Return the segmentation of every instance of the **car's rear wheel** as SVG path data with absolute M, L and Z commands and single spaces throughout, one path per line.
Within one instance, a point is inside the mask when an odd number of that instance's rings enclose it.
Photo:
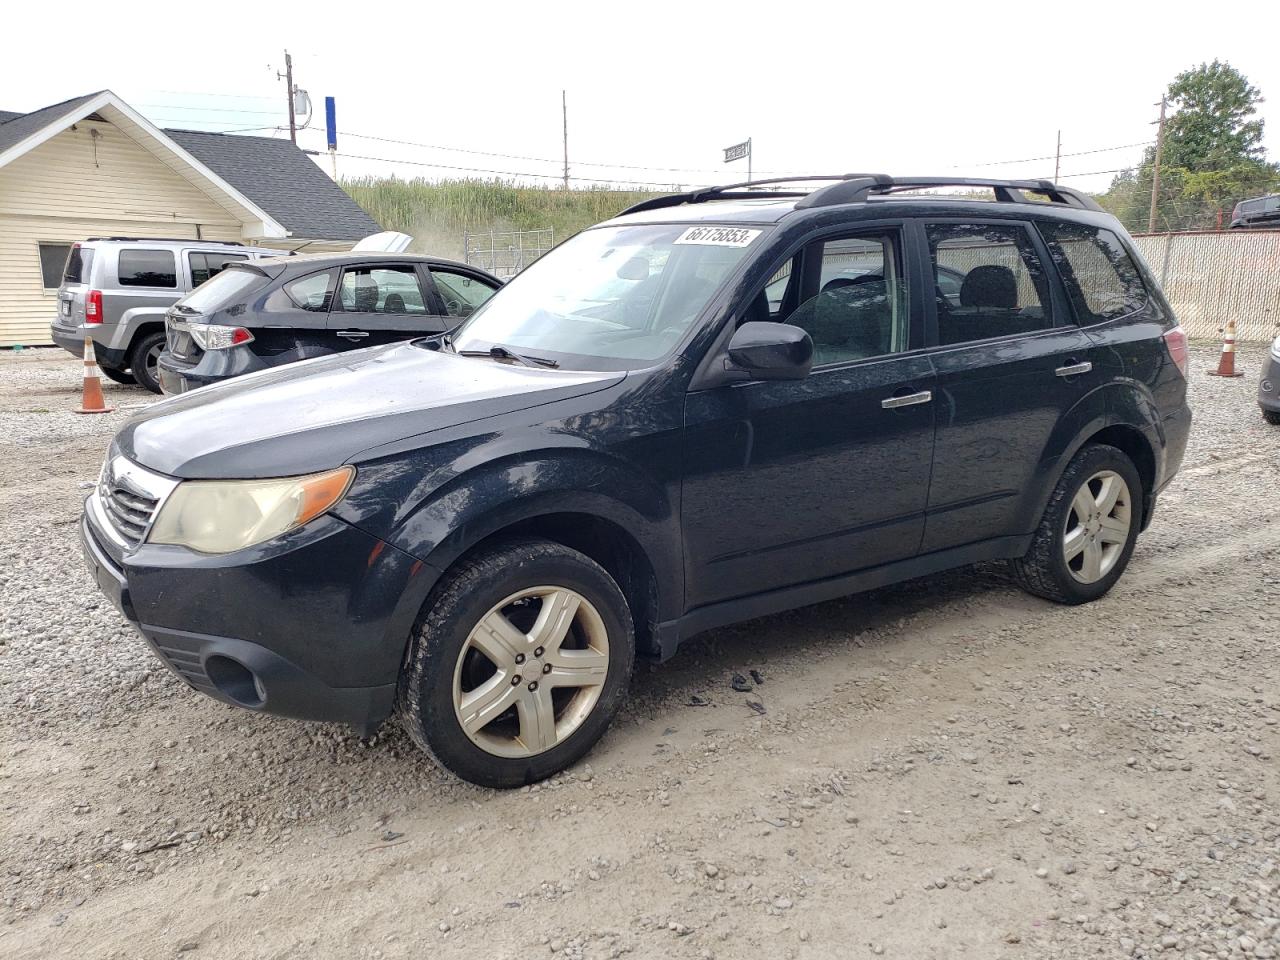
M 1029 592 L 1060 603 L 1079 604 L 1099 598 L 1111 589 L 1129 562 L 1141 524 L 1144 507 L 1144 494 L 1140 476 L 1129 457 L 1116 447 L 1094 443 L 1081 449 L 1068 465 L 1053 492 L 1027 554 L 1011 563 L 1015 579 Z
M 117 383 L 127 385 L 132 385 L 137 382 L 134 376 L 126 370 L 99 365 L 102 373 L 109 379 Z
M 398 692 L 398 716 L 416 744 L 457 777 L 488 787 L 513 787 L 537 781 L 564 769 L 583 756 L 604 732 L 627 691 L 634 657 L 634 634 L 629 608 L 618 586 L 604 569 L 580 552 L 549 541 L 521 540 L 502 544 L 463 561 L 431 595 L 415 625 Z
M 129 353 L 129 362 L 130 372 L 138 384 L 155 393 L 162 393 L 158 372 L 158 359 L 165 346 L 165 335 L 161 330 L 138 337 Z
M 1280 411 L 1262 409 L 1262 416 L 1267 423 L 1274 425 L 1280 425 Z

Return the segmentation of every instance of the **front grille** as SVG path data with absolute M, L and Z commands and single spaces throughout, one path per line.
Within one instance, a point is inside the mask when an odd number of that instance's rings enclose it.
M 152 520 L 158 501 L 129 491 L 119 485 L 104 489 L 102 496 L 102 503 L 108 517 L 117 531 L 133 546 L 140 543 Z
M 98 527 L 109 526 L 103 532 L 115 539 L 119 546 L 129 549 L 137 547 L 145 538 L 160 504 L 176 485 L 177 481 L 146 470 L 122 456 L 112 456 L 106 461 L 94 498 L 97 502 Z

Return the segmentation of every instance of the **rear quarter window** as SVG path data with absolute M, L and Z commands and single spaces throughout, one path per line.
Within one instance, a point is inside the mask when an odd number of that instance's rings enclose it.
M 63 283 L 88 283 L 92 272 L 92 266 L 95 254 L 93 248 L 73 245 L 65 265 L 63 279 Z
M 119 251 L 117 272 L 119 285 L 123 286 L 173 289 L 177 287 L 176 259 L 173 251 L 154 249 L 124 249 Z
M 1118 318 L 1140 310 L 1148 301 L 1149 295 L 1138 268 L 1117 235 L 1110 230 L 1066 222 L 1041 222 L 1039 226 L 1070 298 L 1079 322 L 1088 325 Z

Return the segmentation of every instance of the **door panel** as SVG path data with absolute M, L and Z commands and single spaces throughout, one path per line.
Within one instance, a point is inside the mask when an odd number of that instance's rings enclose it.
M 786 271 L 786 290 L 766 285 L 739 314 L 750 318 L 775 316 L 810 333 L 816 367 L 803 380 L 736 383 L 689 395 L 686 420 L 686 478 L 682 495 L 687 564 L 687 605 L 691 607 L 825 578 L 910 557 L 916 554 L 923 530 L 933 445 L 933 367 L 926 354 L 906 352 L 922 321 L 918 295 L 909 311 L 901 223 L 829 236 L 807 244 Z
M 914 556 L 921 538 L 932 457 L 934 406 L 930 401 L 887 410 L 884 400 L 933 389 L 933 369 L 927 356 L 893 356 L 813 373 L 803 381 L 745 383 L 689 395 L 686 423 L 686 477 L 683 494 L 688 579 L 687 602 L 689 607 L 840 574 Z
M 329 317 L 329 329 L 338 349 L 352 349 L 399 341 L 446 330 L 443 319 L 433 313 L 434 303 L 427 294 L 415 264 L 394 264 L 367 264 L 344 269 Z
M 1046 474 L 1041 462 L 1062 416 L 1082 399 L 1101 375 L 1091 369 L 1095 346 L 1069 318 L 1056 279 L 1046 270 L 1044 250 L 1027 224 L 1015 221 L 926 224 L 929 261 L 938 278 L 932 306 L 937 344 L 931 357 L 937 371 L 936 430 L 933 471 L 922 551 L 926 553 L 1000 537 L 1026 534 L 1035 527 L 1024 506 L 1038 500 L 1035 489 Z M 957 277 L 961 280 L 958 293 L 947 294 Z

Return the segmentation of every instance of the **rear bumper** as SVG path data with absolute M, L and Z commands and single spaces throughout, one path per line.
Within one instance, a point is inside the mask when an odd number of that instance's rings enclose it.
M 365 733 L 372 730 L 392 713 L 401 658 L 422 596 L 415 587 L 427 571 L 407 555 L 335 518 L 325 517 L 266 546 L 223 557 L 207 557 L 177 547 L 145 545 L 123 558 L 97 536 L 86 516 L 79 529 L 86 564 L 99 587 L 173 673 L 196 691 L 241 708 L 302 719 L 346 723 Z
M 167 351 L 160 355 L 157 365 L 162 392 L 166 394 L 179 394 L 273 366 L 242 346 L 228 350 L 206 351 L 195 364 L 181 361 Z
M 1258 402 L 1261 408 L 1268 411 L 1280 412 L 1280 362 L 1269 349 L 1262 364 L 1258 392 Z
M 83 357 L 85 335 L 94 340 L 95 357 L 100 365 L 114 369 L 124 369 L 127 365 L 127 351 L 112 348 L 104 344 L 100 338 L 104 335 L 88 326 L 64 326 L 55 321 L 50 327 L 52 341 L 79 359 Z

